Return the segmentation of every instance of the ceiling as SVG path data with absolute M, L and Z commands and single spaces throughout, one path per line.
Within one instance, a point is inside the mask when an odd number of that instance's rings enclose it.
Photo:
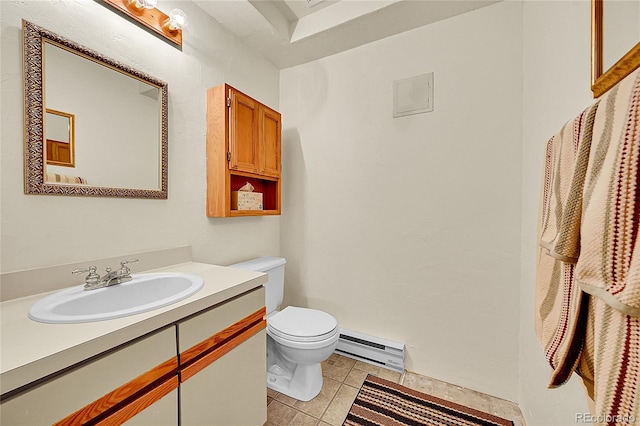
M 260 52 L 279 69 L 294 66 L 340 52 L 374 41 L 495 3 L 501 0 L 226 0 L 193 0 L 197 5 L 247 44 Z

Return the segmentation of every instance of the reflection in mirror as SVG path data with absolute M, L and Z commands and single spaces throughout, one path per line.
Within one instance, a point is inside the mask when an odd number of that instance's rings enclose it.
M 45 125 L 46 155 L 46 162 L 48 166 L 55 166 L 74 167 L 74 115 L 68 113 L 47 108 L 46 110 Z
M 160 151 L 160 125 L 159 88 L 61 48 L 51 43 L 44 42 L 44 78 L 46 107 L 59 110 L 72 111 L 76 117 L 76 169 L 73 174 L 83 177 L 90 185 L 126 188 L 159 189 Z M 47 172 L 52 172 L 51 167 L 47 166 Z
M 591 43 L 591 87 L 595 98 L 599 97 L 640 66 L 640 0 L 630 0 L 626 1 L 614 0 L 591 0 L 592 10 Z
M 24 44 L 26 149 L 25 154 L 25 193 L 32 194 L 86 195 L 97 196 L 150 198 L 167 198 L 167 84 L 31 23 L 23 20 Z M 71 151 L 71 164 L 59 164 L 49 160 L 57 147 L 47 142 L 61 136 L 52 137 L 53 132 L 62 132 L 54 127 L 56 121 L 50 111 L 65 111 Z

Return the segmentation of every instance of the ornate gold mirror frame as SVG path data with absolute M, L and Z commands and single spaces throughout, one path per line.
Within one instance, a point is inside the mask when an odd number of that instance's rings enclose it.
M 27 21 L 23 20 L 24 99 L 25 145 L 25 194 L 62 195 L 167 199 L 168 173 L 168 85 L 164 82 L 130 67 Z M 43 69 L 44 63 L 44 42 L 56 45 L 73 53 L 159 88 L 160 106 L 160 140 L 158 189 L 144 189 L 52 183 L 45 179 L 46 166 L 45 149 L 45 85 Z M 113 165 L 114 172 L 118 172 L 117 165 Z
M 607 70 L 604 70 L 603 60 L 604 42 L 604 27 L 603 2 L 606 0 L 592 0 L 591 4 L 592 8 L 591 37 L 591 86 L 594 98 L 598 98 L 640 66 L 640 41 Z

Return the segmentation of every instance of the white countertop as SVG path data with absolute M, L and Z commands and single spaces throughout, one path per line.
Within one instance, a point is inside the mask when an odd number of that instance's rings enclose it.
M 204 287 L 192 296 L 168 306 L 147 312 L 116 319 L 95 322 L 75 324 L 50 324 L 37 322 L 28 318 L 28 313 L 32 304 L 51 293 L 45 293 L 7 301 L 0 303 L 0 392 L 1 395 L 124 343 L 165 326 L 197 312 L 258 287 L 267 282 L 267 274 L 201 263 L 187 262 L 143 272 L 179 272 L 196 274 L 204 279 Z

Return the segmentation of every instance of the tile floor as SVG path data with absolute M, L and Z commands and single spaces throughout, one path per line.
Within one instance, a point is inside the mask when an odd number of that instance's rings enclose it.
M 299 401 L 267 388 L 267 409 L 268 419 L 264 426 L 308 425 L 313 426 L 341 426 L 364 380 L 368 373 L 432 395 L 513 420 L 516 426 L 524 426 L 525 422 L 519 409 L 516 404 L 471 390 L 408 372 L 402 374 L 345 357 L 334 353 L 322 365 L 324 379 L 323 388 L 317 397 L 307 402 Z

